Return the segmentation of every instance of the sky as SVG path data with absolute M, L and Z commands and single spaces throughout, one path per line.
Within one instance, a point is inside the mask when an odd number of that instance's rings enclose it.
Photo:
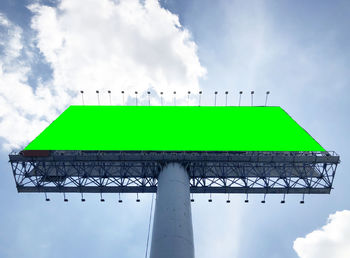
M 8 159 L 8 152 L 22 149 L 71 104 L 83 104 L 80 90 L 84 90 L 84 104 L 97 104 L 96 90 L 100 91 L 101 104 L 109 105 L 108 89 L 112 91 L 112 105 L 124 104 L 121 91 L 125 90 L 125 104 L 133 106 L 137 90 L 139 104 L 148 105 L 147 91 L 151 91 L 151 105 L 160 104 L 160 92 L 164 91 L 164 103 L 172 106 L 176 90 L 176 105 L 187 105 L 187 91 L 191 91 L 190 104 L 198 105 L 198 92 L 203 91 L 201 105 L 214 105 L 214 91 L 218 91 L 218 105 L 225 105 L 225 91 L 228 91 L 228 105 L 238 105 L 239 91 L 243 90 L 242 105 L 250 105 L 250 91 L 254 89 L 254 105 L 264 105 L 266 91 L 270 91 L 268 104 L 282 107 L 326 149 L 338 153 L 341 158 L 331 195 L 307 196 L 304 205 L 299 204 L 300 196 L 287 196 L 285 205 L 280 203 L 282 196 L 268 196 L 265 204 L 259 203 L 263 196 L 250 196 L 248 204 L 244 203 L 245 195 L 231 195 L 231 204 L 226 204 L 224 195 L 213 195 L 213 203 L 208 203 L 206 195 L 196 195 L 192 209 L 196 257 L 275 257 L 300 258 L 348 257 L 350 253 L 350 217 L 348 159 L 350 154 L 349 147 L 350 45 L 350 3 L 346 1 L 188 1 L 124 0 L 28 1 L 5 0 L 0 2 L 0 247 L 0 257 L 141 257 L 145 255 L 149 214 L 151 205 L 151 194 L 142 194 L 140 203 L 135 202 L 136 196 L 126 194 L 121 205 L 115 195 L 105 195 L 106 202 L 101 203 L 98 195 L 87 195 L 85 204 L 80 202 L 80 196 L 70 194 L 68 203 L 63 202 L 63 196 L 56 194 L 50 195 L 51 202 L 45 202 L 43 194 L 17 194 Z

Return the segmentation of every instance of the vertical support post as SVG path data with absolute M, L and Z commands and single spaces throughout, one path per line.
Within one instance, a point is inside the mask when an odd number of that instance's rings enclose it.
M 159 175 L 154 219 L 150 258 L 194 258 L 194 247 L 192 221 L 190 198 L 190 184 L 189 177 L 185 169 L 179 164 L 175 163 L 171 163 L 164 168 Z

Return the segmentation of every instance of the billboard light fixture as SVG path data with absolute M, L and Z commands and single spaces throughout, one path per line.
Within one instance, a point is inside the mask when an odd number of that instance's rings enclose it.
M 45 193 L 45 201 L 50 201 L 50 199 L 48 197 L 46 191 Z
M 216 100 L 218 92 L 216 91 L 214 93 L 215 95 L 214 104 L 216 107 Z
M 149 91 L 147 91 L 148 97 L 149 107 L 151 103 L 150 100 L 150 96 L 151 92 Z
M 80 91 L 82 98 L 82 103 L 84 106 L 84 95 L 83 97 L 84 91 L 82 90 Z
M 268 96 L 270 93 L 270 91 L 267 91 L 266 93 L 265 106 L 267 106 Z
M 63 191 L 64 202 L 68 202 L 68 198 L 67 200 L 65 193 Z
M 188 94 L 187 105 L 189 105 L 189 100 L 191 92 L 192 91 L 188 91 Z
M 285 195 L 284 193 L 283 198 L 281 201 L 281 204 L 284 204 L 285 202 Z
M 239 107 L 241 104 L 241 97 L 243 93 L 243 91 L 240 91 L 239 94 Z
M 112 105 L 111 98 L 111 90 L 108 90 L 109 97 L 110 105 Z

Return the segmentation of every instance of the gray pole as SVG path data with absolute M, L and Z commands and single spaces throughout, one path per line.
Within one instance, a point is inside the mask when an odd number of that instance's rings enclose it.
M 158 178 L 158 184 L 154 219 L 150 258 L 194 258 L 194 246 L 191 211 L 190 196 L 190 186 L 189 177 L 185 169 L 179 164 L 175 163 L 171 163 L 162 170 Z

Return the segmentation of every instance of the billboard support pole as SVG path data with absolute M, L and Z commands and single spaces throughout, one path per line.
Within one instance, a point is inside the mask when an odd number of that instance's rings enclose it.
M 192 222 L 190 196 L 190 183 L 187 171 L 178 163 L 170 163 L 161 171 L 158 180 L 158 184 L 152 236 L 151 250 L 150 255 L 151 258 L 194 258 L 194 246 Z

